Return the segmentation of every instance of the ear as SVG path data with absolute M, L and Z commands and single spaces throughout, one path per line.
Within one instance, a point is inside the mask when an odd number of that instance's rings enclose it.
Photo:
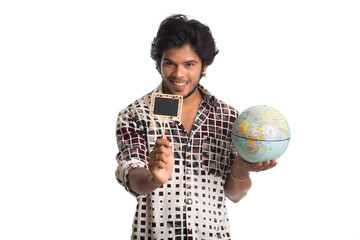
M 161 73 L 160 60 L 157 60 L 156 62 L 156 66 L 159 73 Z
M 205 75 L 207 67 L 209 66 L 205 65 L 204 64 L 202 71 L 202 75 Z

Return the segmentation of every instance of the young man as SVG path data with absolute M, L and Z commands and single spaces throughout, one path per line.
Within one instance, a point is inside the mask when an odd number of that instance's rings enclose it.
M 166 139 L 162 139 L 162 120 L 151 119 L 149 115 L 150 93 L 137 100 L 119 113 L 117 124 L 117 139 L 119 150 L 117 158 L 119 164 L 116 173 L 117 180 L 132 194 L 137 197 L 138 204 L 133 223 L 132 239 L 231 239 L 226 204 L 226 197 L 236 203 L 245 196 L 251 185 L 249 171 L 262 171 L 272 168 L 277 164 L 276 160 L 254 164 L 247 163 L 238 156 L 231 143 L 231 127 L 239 113 L 230 106 L 217 99 L 199 83 L 207 68 L 213 61 L 218 51 L 209 28 L 196 20 L 188 20 L 184 15 L 173 15 L 163 21 L 152 44 L 151 55 L 162 78 L 161 84 L 153 91 L 184 96 L 181 121 L 167 121 L 165 129 Z

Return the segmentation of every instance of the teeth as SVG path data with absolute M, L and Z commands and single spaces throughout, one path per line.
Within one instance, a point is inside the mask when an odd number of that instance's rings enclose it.
M 175 83 L 177 82 L 173 83 L 177 86 L 184 86 L 186 84 L 184 83 Z

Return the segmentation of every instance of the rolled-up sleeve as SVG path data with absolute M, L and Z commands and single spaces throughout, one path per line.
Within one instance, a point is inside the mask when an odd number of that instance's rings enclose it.
M 116 177 L 119 183 L 129 192 L 136 197 L 140 195 L 130 190 L 128 178 L 128 175 L 131 170 L 135 168 L 148 168 L 148 153 L 146 145 L 146 136 L 144 132 L 145 126 L 143 126 L 141 121 L 128 109 L 127 109 L 119 113 L 117 121 L 116 134 L 118 147 L 119 151 L 116 157 L 118 164 L 116 172 Z

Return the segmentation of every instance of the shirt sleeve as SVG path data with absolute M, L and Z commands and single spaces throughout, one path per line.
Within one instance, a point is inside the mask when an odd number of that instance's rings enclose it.
M 137 193 L 132 191 L 129 186 L 128 175 L 131 170 L 135 168 L 148 168 L 148 154 L 146 144 L 146 138 L 143 121 L 140 121 L 138 117 L 132 113 L 128 108 L 127 110 L 120 112 L 117 120 L 116 131 L 117 143 L 119 151 L 116 157 L 118 164 L 116 172 L 116 177 L 119 183 L 129 192 L 136 197 L 141 195 Z
M 226 179 L 230 176 L 232 165 L 233 165 L 234 161 L 238 154 L 232 142 L 233 141 L 231 141 L 229 153 L 229 165 L 227 166 L 231 166 L 226 170 L 228 170 L 226 175 Z M 230 106 L 230 111 L 229 123 L 230 121 L 229 128 L 229 139 L 232 139 L 231 129 L 232 129 L 233 124 L 238 116 L 239 116 L 239 112 L 233 108 L 231 107 Z
M 226 179 L 230 176 L 231 169 L 235 159 L 238 154 L 235 149 L 232 143 L 230 144 L 229 157 L 229 165 L 227 166 L 232 166 L 227 168 Z

